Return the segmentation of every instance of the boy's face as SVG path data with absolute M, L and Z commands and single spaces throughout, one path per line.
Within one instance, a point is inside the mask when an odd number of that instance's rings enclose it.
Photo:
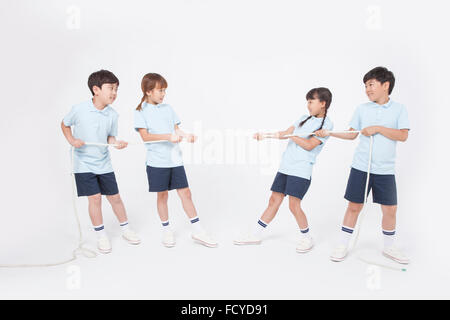
M 388 94 L 389 86 L 389 82 L 382 83 L 375 79 L 370 79 L 365 83 L 365 87 L 366 93 L 370 101 L 375 102 L 382 100 L 382 99 L 390 94 Z
M 162 103 L 164 99 L 166 92 L 166 88 L 160 87 L 158 84 L 155 88 L 150 91 L 149 91 L 146 93 L 153 103 L 158 104 Z
M 117 96 L 118 86 L 117 82 L 113 84 L 105 83 L 100 88 L 96 86 L 93 87 L 94 95 L 102 102 L 106 105 L 111 104 L 114 102 Z
M 325 101 L 322 101 L 322 103 L 319 99 L 315 98 L 316 99 L 308 99 L 307 101 L 307 105 L 310 115 L 316 116 L 320 114 L 325 108 Z

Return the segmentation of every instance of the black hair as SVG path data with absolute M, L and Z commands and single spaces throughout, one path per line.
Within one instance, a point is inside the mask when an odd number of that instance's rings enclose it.
M 107 70 L 102 69 L 91 74 L 88 79 L 88 86 L 93 96 L 94 94 L 93 87 L 96 86 L 100 88 L 101 88 L 103 84 L 115 84 L 119 85 L 119 81 L 117 77 L 111 72 Z
M 314 88 L 309 91 L 306 95 L 306 99 L 308 100 L 319 99 L 320 102 L 325 102 L 325 113 L 322 122 L 320 126 L 317 130 L 321 130 L 324 124 L 328 109 L 330 107 L 332 100 L 332 95 L 331 91 L 327 88 L 321 87 L 317 88 Z M 301 127 L 313 116 L 311 115 L 305 119 L 301 122 L 300 121 L 299 127 Z
M 386 83 L 384 82 L 389 82 L 389 92 L 388 90 L 389 96 L 392 92 L 395 84 L 395 78 L 393 72 L 389 71 L 387 68 L 379 66 L 371 70 L 364 76 L 363 81 L 364 85 L 367 81 L 374 79 L 378 81 L 382 84 Z

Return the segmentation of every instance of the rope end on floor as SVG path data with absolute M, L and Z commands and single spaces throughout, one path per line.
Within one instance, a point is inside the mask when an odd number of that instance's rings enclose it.
M 97 257 L 97 253 L 92 250 L 85 248 L 84 248 L 80 246 L 80 247 L 75 250 L 74 254 L 75 258 L 77 255 L 81 255 L 85 257 L 90 259 L 95 258 Z

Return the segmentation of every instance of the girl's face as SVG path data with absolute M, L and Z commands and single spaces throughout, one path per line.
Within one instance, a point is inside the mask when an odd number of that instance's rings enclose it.
M 325 105 L 326 105 L 325 101 L 322 101 L 322 103 L 319 99 L 315 98 L 316 99 L 308 99 L 307 101 L 307 105 L 310 115 L 318 117 L 317 116 L 324 114 L 325 110 Z
M 385 98 L 388 94 L 389 86 L 389 82 L 386 82 L 382 84 L 378 81 L 375 79 L 370 79 L 372 80 L 368 80 L 365 84 L 365 87 L 366 93 L 370 101 L 375 102 L 377 102 L 385 99 Z
M 113 103 L 117 97 L 118 85 L 117 83 L 113 84 L 105 83 L 100 88 L 96 86 L 93 87 L 94 94 L 103 104 L 108 105 Z
M 152 103 L 153 104 L 159 104 L 163 102 L 166 92 L 166 88 L 163 88 L 158 85 L 155 88 L 147 92 L 147 100 L 149 100 L 148 102 Z

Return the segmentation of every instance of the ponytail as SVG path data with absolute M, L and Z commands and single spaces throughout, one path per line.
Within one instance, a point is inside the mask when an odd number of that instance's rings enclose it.
M 141 82 L 141 87 L 143 94 L 143 96 L 140 103 L 139 104 L 136 109 L 138 111 L 142 111 L 142 105 L 144 102 L 147 96 L 147 92 L 151 91 L 159 85 L 160 88 L 167 88 L 167 81 L 160 75 L 156 73 L 149 73 L 145 75 L 144 76 Z
M 141 100 L 141 101 L 136 109 L 138 111 L 142 111 L 142 105 L 146 98 L 146 97 L 145 93 L 144 95 Z

